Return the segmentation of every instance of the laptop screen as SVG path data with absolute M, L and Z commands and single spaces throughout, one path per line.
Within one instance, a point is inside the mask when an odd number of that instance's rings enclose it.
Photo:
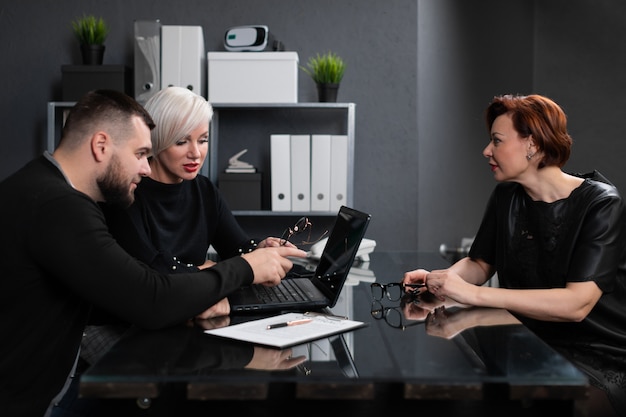
M 315 284 L 333 303 L 337 301 L 345 280 L 351 267 L 370 220 L 370 215 L 342 205 L 316 269 L 313 280 Z

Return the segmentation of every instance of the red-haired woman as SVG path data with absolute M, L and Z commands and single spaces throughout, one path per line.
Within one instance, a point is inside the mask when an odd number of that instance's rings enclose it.
M 446 270 L 430 271 L 419 269 L 405 273 L 403 283 L 426 283 L 426 290 L 443 300 L 474 306 L 503 308 L 509 311 L 544 338 L 557 343 L 567 341 L 574 342 L 586 352 L 604 352 L 586 363 L 593 380 L 606 391 L 622 392 L 612 400 L 625 410 L 626 334 L 626 207 L 617 189 L 597 171 L 583 175 L 571 174 L 561 170 L 570 156 L 572 140 L 567 131 L 567 116 L 554 101 L 539 95 L 506 95 L 495 97 L 486 109 L 486 120 L 491 142 L 482 151 L 498 184 L 492 194 L 469 254 Z M 621 375 L 623 385 L 611 389 L 611 375 Z M 605 366 L 599 361 L 606 356 L 614 359 L 614 365 Z M 497 274 L 498 286 L 482 286 Z M 602 369 L 609 369 L 603 373 L 592 375 Z

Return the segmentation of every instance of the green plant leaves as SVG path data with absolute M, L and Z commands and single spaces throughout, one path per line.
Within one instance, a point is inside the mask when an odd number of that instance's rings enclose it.
M 75 35 L 81 44 L 95 44 L 99 45 L 103 44 L 109 32 L 109 29 L 102 17 L 97 18 L 92 15 L 82 15 L 84 16 L 71 22 L 72 27 Z
M 319 53 L 314 57 L 309 58 L 306 67 L 299 67 L 304 71 L 318 84 L 339 84 L 343 77 L 346 67 L 346 65 L 342 58 L 330 51 L 321 55 Z

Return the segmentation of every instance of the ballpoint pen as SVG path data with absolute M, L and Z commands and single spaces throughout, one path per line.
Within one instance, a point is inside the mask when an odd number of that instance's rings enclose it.
M 278 328 L 290 326 L 299 325 L 308 323 L 312 321 L 312 319 L 297 319 L 299 320 L 294 320 L 286 322 L 279 323 L 268 325 L 267 328 L 268 330 Z
M 304 315 L 307 316 L 317 316 L 338 320 L 348 320 L 348 316 L 335 315 L 330 313 L 318 312 L 305 312 Z

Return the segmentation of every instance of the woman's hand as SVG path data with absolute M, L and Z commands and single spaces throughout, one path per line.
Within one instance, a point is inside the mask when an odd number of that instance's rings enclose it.
M 421 285 L 426 284 L 426 278 L 430 271 L 423 269 L 419 269 L 407 272 L 403 276 L 402 284 L 419 284 Z M 427 291 L 426 287 L 422 287 L 414 290 L 407 286 L 405 289 L 406 292 L 410 292 L 414 294 L 419 294 Z
M 476 286 L 468 283 L 457 274 L 448 269 L 443 270 L 435 270 L 428 274 L 426 278 L 426 286 L 429 292 L 430 292 L 443 301 L 446 296 L 457 302 L 466 303 L 467 301 L 464 296 Z
M 469 296 L 477 289 L 475 285 L 467 283 L 464 279 L 451 269 L 438 270 L 428 271 L 424 269 L 418 269 L 404 273 L 402 283 L 407 284 L 425 284 L 425 287 L 418 289 L 416 294 L 421 294 L 427 291 L 431 293 L 442 302 L 453 301 L 462 304 L 471 304 Z
M 211 260 L 206 260 L 203 264 L 198 266 L 198 269 L 202 270 L 213 266 L 217 263 Z

